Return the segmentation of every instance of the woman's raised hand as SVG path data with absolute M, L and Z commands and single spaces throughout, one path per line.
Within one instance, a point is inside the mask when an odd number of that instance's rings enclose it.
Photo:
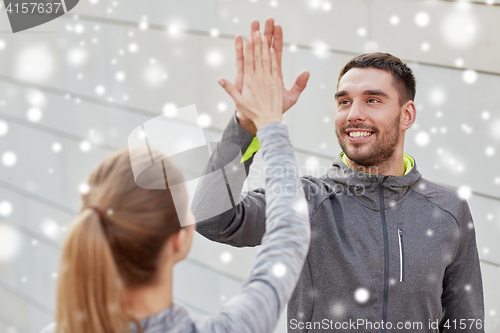
M 273 47 L 268 48 L 267 36 L 261 34 L 260 31 L 256 31 L 245 41 L 244 60 L 244 70 L 243 87 L 241 93 L 237 90 L 236 86 L 226 80 L 220 79 L 218 81 L 233 99 L 238 110 L 254 123 L 257 129 L 269 123 L 282 121 L 283 105 L 283 87 L 278 63 L 276 53 Z
M 310 75 L 308 71 L 301 72 L 290 89 L 286 89 L 283 83 L 283 78 L 281 64 L 283 49 L 283 32 L 281 26 L 274 23 L 273 18 L 267 18 L 265 22 L 264 34 L 267 39 L 267 46 L 274 48 L 276 55 L 283 92 L 283 113 L 293 106 L 297 101 L 300 95 L 305 88 Z M 236 72 L 234 84 L 240 93 L 242 92 L 245 71 L 244 73 L 244 59 L 243 40 L 242 36 L 238 35 L 235 38 Z M 248 118 L 238 109 L 236 109 L 236 116 L 241 127 L 254 136 L 257 130 L 254 123 Z M 251 22 L 250 33 L 252 37 L 256 31 L 259 31 L 259 21 L 255 20 Z M 221 79 L 227 82 L 227 80 Z

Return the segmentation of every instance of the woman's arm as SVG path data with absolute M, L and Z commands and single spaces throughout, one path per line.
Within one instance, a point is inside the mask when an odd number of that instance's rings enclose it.
M 261 333 L 272 332 L 285 305 L 292 293 L 298 280 L 308 250 L 310 239 L 310 228 L 308 207 L 286 126 L 282 121 L 282 85 L 279 74 L 279 68 L 274 49 L 267 50 L 267 39 L 256 32 L 246 42 L 244 67 L 245 75 L 243 89 L 241 93 L 231 83 L 220 81 L 223 86 L 232 97 L 238 109 L 254 122 L 257 129 L 257 137 L 260 142 L 263 159 L 266 188 L 265 202 L 266 224 L 266 231 L 262 239 L 262 246 L 256 258 L 251 271 L 251 275 L 243 287 L 242 292 L 227 302 L 218 314 L 195 324 L 200 332 L 250 332 Z
M 219 313 L 196 324 L 199 332 L 254 332 L 259 333 L 272 332 L 286 303 L 290 297 L 298 280 L 309 247 L 310 235 L 309 213 L 291 144 L 288 137 L 287 126 L 280 122 L 274 122 L 261 127 L 257 133 L 261 146 L 266 178 L 266 232 L 262 240 L 262 246 L 253 264 L 250 276 L 243 286 L 242 292 L 225 304 Z

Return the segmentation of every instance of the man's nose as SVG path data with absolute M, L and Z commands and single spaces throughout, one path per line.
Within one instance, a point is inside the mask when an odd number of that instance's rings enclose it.
M 349 113 L 347 119 L 348 121 L 353 123 L 365 121 L 366 117 L 366 113 L 365 112 L 364 107 L 361 103 L 354 101 L 349 110 Z

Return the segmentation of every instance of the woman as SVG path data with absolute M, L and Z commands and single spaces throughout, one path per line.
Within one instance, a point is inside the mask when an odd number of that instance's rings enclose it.
M 168 190 L 151 190 L 139 187 L 135 183 L 128 150 L 121 151 L 103 161 L 87 180 L 91 191 L 82 196 L 83 202 L 82 211 L 75 222 L 64 247 L 59 277 L 56 323 L 41 332 L 72 333 L 170 332 L 272 332 L 296 284 L 308 249 L 310 237 L 309 214 L 286 126 L 282 121 L 282 88 L 274 49 L 268 50 L 265 38 L 257 32 L 246 41 L 245 66 L 245 82 L 242 95 L 225 82 L 221 83 L 234 99 L 239 110 L 255 123 L 261 147 L 266 175 L 266 205 L 267 221 L 261 249 L 254 262 L 250 276 L 245 283 L 241 292 L 224 305 L 219 313 L 196 322 L 192 320 L 183 306 L 172 301 L 172 272 L 175 264 L 185 258 L 189 251 L 195 227 L 193 215 L 186 206 L 176 209 L 166 179 L 141 179 L 141 184 L 151 182 L 149 188 L 158 188 L 154 182 L 166 182 Z M 169 181 L 173 173 L 179 184 L 182 177 L 179 171 L 165 158 L 163 162 L 169 170 Z M 133 151 L 135 159 L 149 159 L 148 151 Z M 188 225 L 180 228 L 179 215 L 187 214 Z

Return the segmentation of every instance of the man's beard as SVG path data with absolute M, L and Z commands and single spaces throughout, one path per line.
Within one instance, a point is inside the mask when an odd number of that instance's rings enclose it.
M 394 130 L 388 133 L 383 136 L 379 136 L 379 132 L 375 131 L 372 135 L 377 135 L 377 141 L 372 143 L 367 152 L 365 147 L 360 148 L 354 147 L 356 144 L 348 142 L 348 138 L 344 137 L 346 128 L 357 128 L 371 130 L 366 128 L 366 127 L 347 125 L 342 128 L 340 132 L 336 131 L 337 138 L 340 146 L 349 159 L 358 165 L 366 167 L 377 166 L 381 165 L 388 161 L 393 155 L 396 147 L 399 141 L 400 133 L 399 131 L 400 119 L 398 115 L 393 123 L 389 128 Z M 361 153 L 361 148 L 365 152 Z

